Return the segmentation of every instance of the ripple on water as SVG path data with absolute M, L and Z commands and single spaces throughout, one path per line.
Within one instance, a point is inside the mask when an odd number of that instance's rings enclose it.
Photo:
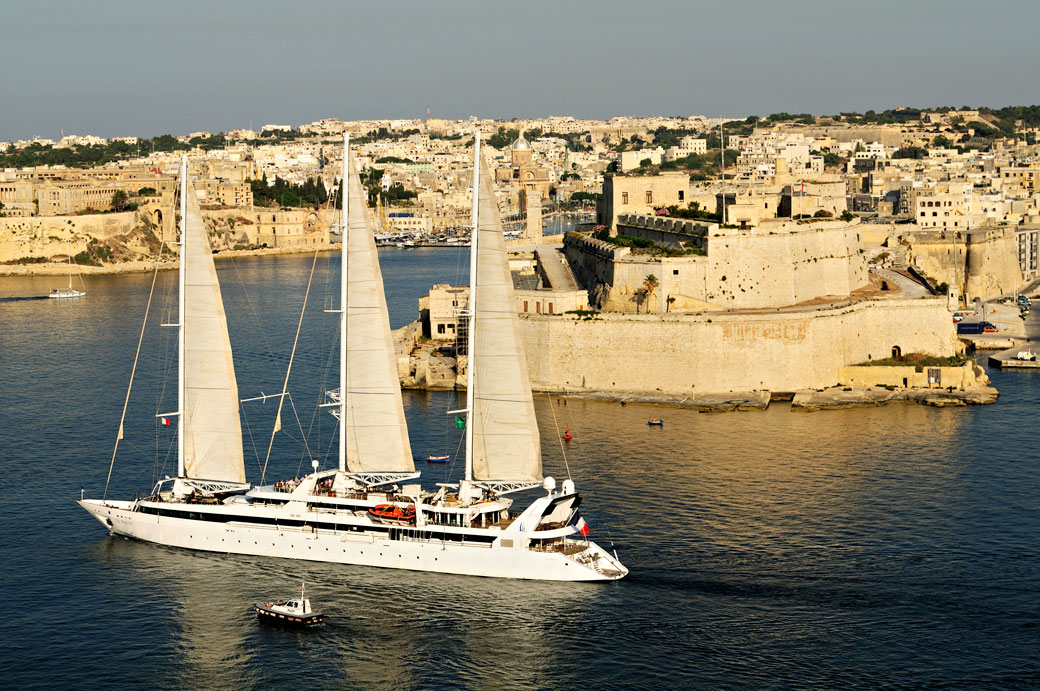
M 110 537 L 73 503 L 83 485 L 94 495 L 103 487 L 150 276 L 88 277 L 89 296 L 73 305 L 37 300 L 0 301 L 0 356 L 7 367 L 0 397 L 0 538 L 8 600 L 17 617 L 8 623 L 0 669 L 6 685 L 158 687 L 375 687 L 551 688 L 682 686 L 728 687 L 976 685 L 1020 688 L 1040 684 L 1037 600 L 1040 591 L 1040 471 L 1033 437 L 1040 384 L 1034 373 L 990 373 L 1003 396 L 996 406 L 957 410 L 905 406 L 795 415 L 783 403 L 763 412 L 718 415 L 590 401 L 537 397 L 547 474 L 575 478 L 594 540 L 616 549 L 632 574 L 619 584 L 595 585 L 510 582 L 179 551 Z M 279 390 L 310 262 L 306 257 L 220 263 L 242 396 Z M 329 370 L 333 325 L 319 309 L 336 293 L 328 258 L 321 259 L 291 387 L 309 447 L 281 437 L 272 456 L 276 475 L 292 475 L 334 452 L 333 424 L 312 410 Z M 171 468 L 172 434 L 156 428 L 150 416 L 173 399 L 156 387 L 170 367 L 171 343 L 149 336 L 141 370 L 110 495 L 128 496 Z M 457 282 L 465 255 L 382 253 L 394 325 L 413 319 L 417 297 L 433 282 Z M 329 618 L 323 630 L 294 633 L 259 627 L 247 607 L 258 598 L 290 593 L 301 578 Z M 450 393 L 404 393 L 415 455 L 455 450 L 459 440 L 444 412 L 457 404 Z M 275 407 L 244 403 L 248 473 L 258 475 L 253 446 L 264 447 Z M 3 284 L 9 297 L 50 290 L 45 279 L 19 279 Z M 154 319 L 169 317 L 172 274 L 161 276 Z M 458 476 L 459 465 L 422 469 L 427 483 Z M 573 432 L 564 460 L 555 425 Z M 644 425 L 649 414 L 666 418 L 661 430 Z

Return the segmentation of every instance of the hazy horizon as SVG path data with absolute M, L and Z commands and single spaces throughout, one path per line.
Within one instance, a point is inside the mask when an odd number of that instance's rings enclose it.
M 427 105 L 435 118 L 521 118 L 561 115 L 604 120 L 615 115 L 741 117 L 784 111 L 820 114 L 911 107 L 1028 105 L 1038 100 L 1031 28 L 1040 17 L 1040 6 L 995 0 L 980 13 L 978 3 L 878 0 L 868 13 L 821 0 L 785 4 L 750 2 L 674 4 L 651 0 L 637 5 L 610 0 L 555 3 L 545 0 L 497 5 L 461 0 L 430 4 L 412 0 L 355 7 L 331 0 L 308 0 L 290 5 L 261 0 L 248 4 L 187 0 L 174 8 L 117 0 L 88 5 L 64 0 L 13 0 L 5 10 L 5 25 L 22 29 L 5 36 L 2 53 L 9 68 L 0 139 L 58 138 L 61 132 L 109 137 L 214 132 L 273 123 L 298 125 L 330 116 L 347 120 L 425 117 Z

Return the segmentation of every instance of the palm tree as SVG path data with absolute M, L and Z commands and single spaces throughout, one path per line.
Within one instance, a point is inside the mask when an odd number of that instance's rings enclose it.
M 655 292 L 659 283 L 657 277 L 652 274 L 648 274 L 645 278 L 642 287 L 642 291 L 647 299 Z M 648 304 L 648 312 L 650 311 Z

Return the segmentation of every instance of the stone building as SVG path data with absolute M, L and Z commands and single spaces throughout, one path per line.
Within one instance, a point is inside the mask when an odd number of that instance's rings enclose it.
M 525 216 L 524 239 L 529 241 L 538 242 L 542 240 L 542 225 L 541 208 L 542 200 L 548 198 L 551 187 L 550 170 L 533 162 L 531 144 L 521 135 L 511 146 L 509 167 L 495 169 L 496 184 L 505 185 L 512 185 L 517 188 L 520 213 Z
M 605 175 L 601 197 L 597 203 L 597 223 L 614 231 L 618 215 L 623 214 L 653 214 L 655 209 L 665 206 L 675 205 L 686 206 L 688 197 L 689 185 L 688 173 L 683 172 L 667 172 L 652 176 L 637 176 Z
M 284 209 L 276 210 L 258 209 L 254 211 L 255 225 L 252 230 L 255 234 L 255 244 L 278 248 L 324 245 L 329 244 L 329 227 L 316 210 L 308 209 Z

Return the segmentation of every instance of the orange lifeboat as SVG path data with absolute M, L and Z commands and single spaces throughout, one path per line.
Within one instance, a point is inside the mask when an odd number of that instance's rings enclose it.
M 567 428 L 562 438 L 568 441 L 572 439 L 572 436 L 569 430 L 569 428 Z
M 415 507 L 411 505 L 405 507 L 401 507 L 394 504 L 380 504 L 368 510 L 369 515 L 381 521 L 399 523 L 413 523 L 415 520 Z

